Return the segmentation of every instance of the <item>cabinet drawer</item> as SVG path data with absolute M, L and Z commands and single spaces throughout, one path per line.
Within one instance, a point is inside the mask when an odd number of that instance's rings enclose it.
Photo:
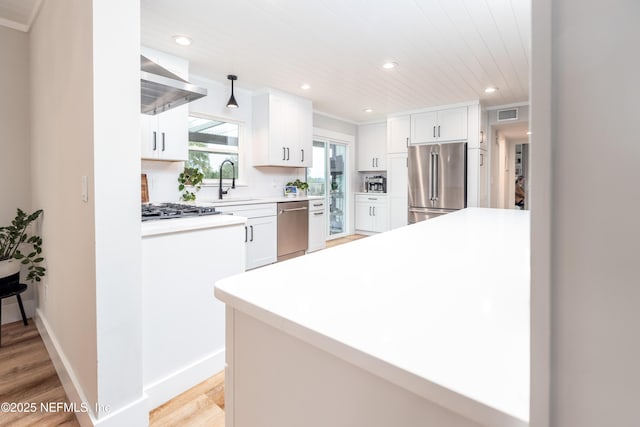
M 358 194 L 360 195 L 356 195 L 356 203 L 367 203 L 371 204 L 380 203 L 385 203 L 387 199 L 387 195 L 368 195 Z
M 315 200 L 317 199 L 310 199 L 309 202 L 309 211 L 311 212 L 323 210 L 325 209 L 325 200 L 321 199 Z
M 230 213 L 234 215 L 241 216 L 248 218 L 255 218 L 269 216 L 273 216 L 277 215 L 277 205 L 274 203 L 268 203 L 266 204 L 236 205 L 237 206 L 226 206 L 216 207 L 216 211 L 217 210 L 224 213 Z

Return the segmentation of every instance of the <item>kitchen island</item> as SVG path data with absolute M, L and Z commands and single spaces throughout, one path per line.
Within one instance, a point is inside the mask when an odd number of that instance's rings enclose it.
M 526 426 L 529 422 L 529 212 L 471 208 L 218 281 L 214 295 L 226 304 L 226 427 L 293 426 L 457 426 Z

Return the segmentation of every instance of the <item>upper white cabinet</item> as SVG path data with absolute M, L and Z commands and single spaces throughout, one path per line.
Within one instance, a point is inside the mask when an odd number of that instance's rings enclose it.
M 182 161 L 188 159 L 188 105 L 183 105 L 156 115 L 141 114 L 141 155 L 142 159 L 173 161 Z
M 415 144 L 435 142 L 441 142 L 461 140 L 466 140 L 468 135 L 467 130 L 468 126 L 467 119 L 467 107 L 461 107 L 421 113 L 411 115 L 411 130 L 410 143 Z
M 312 167 L 312 101 L 275 91 L 269 90 L 255 96 L 253 100 L 253 134 L 254 166 L 262 166 Z
M 357 171 L 369 171 L 386 170 L 386 150 L 387 146 L 386 141 L 387 132 L 386 127 L 386 123 L 375 123 L 377 124 L 360 125 L 358 129 L 357 154 Z
M 468 121 L 467 119 L 468 127 L 468 149 L 481 149 L 486 150 L 488 149 L 486 129 L 486 112 L 481 111 L 480 105 L 470 105 L 468 108 Z
M 391 117 L 387 119 L 387 150 L 388 154 L 397 153 L 407 153 L 407 147 L 410 141 L 411 129 L 411 115 L 403 115 L 405 116 Z

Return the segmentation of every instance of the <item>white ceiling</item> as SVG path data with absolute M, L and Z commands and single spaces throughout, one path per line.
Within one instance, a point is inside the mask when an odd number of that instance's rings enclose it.
M 21 31 L 27 32 L 28 31 L 41 3 L 41 0 L 0 0 L 0 25 Z
M 226 74 L 238 74 L 237 86 L 251 90 L 268 86 L 312 99 L 315 110 L 358 122 L 366 122 L 384 119 L 386 114 L 479 99 L 486 105 L 501 105 L 528 100 L 530 25 L 530 0 L 243 0 L 223 1 L 201 0 L 141 0 L 141 38 L 144 45 L 189 59 L 191 73 L 219 81 L 226 81 Z M 182 34 L 192 37 L 194 43 L 189 47 L 178 46 L 171 36 Z M 400 64 L 395 70 L 382 70 L 381 64 L 390 59 Z M 500 88 L 495 94 L 484 94 L 484 88 L 491 85 Z M 299 88 L 304 82 L 312 86 L 307 92 Z M 364 108 L 372 108 L 374 113 L 364 113 Z
M 175 54 L 189 60 L 192 73 L 218 81 L 226 81 L 226 74 L 238 74 L 237 86 L 251 90 L 272 87 L 312 99 L 315 110 L 356 122 L 369 122 L 383 119 L 387 114 L 478 99 L 488 106 L 528 101 L 530 26 L 530 0 L 242 0 L 224 1 L 202 0 L 141 0 L 141 38 L 144 45 Z M 0 0 L 0 25 L 27 32 L 42 0 Z M 191 47 L 178 46 L 171 37 L 182 33 L 194 38 Z M 398 62 L 398 68 L 384 71 L 380 66 L 387 60 Z M 495 94 L 485 94 L 483 89 L 490 84 L 499 88 Z M 300 87 L 305 82 L 312 86 L 305 92 Z M 364 113 L 364 108 L 373 108 L 373 113 Z
M 499 132 L 506 140 L 511 141 L 516 141 L 527 140 L 529 136 L 526 134 L 529 130 L 528 122 L 518 122 L 514 123 L 510 123 L 495 125 L 494 123 L 493 130 Z

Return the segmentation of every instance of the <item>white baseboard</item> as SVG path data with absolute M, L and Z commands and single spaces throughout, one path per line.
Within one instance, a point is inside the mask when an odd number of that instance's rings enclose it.
M 61 348 L 58 341 L 52 332 L 48 322 L 40 310 L 36 308 L 34 317 L 36 325 L 69 400 L 73 404 L 78 408 L 82 407 L 83 403 L 86 405 L 88 401 L 77 379 L 69 362 Z M 143 394 L 140 398 L 121 408 L 116 409 L 101 418 L 97 419 L 92 407 L 86 412 L 76 412 L 76 417 L 82 427 L 117 427 L 121 426 L 142 427 L 148 427 L 148 415 L 150 407 L 147 396 Z
M 144 385 L 144 391 L 149 399 L 149 408 L 154 409 L 175 397 L 216 374 L 224 369 L 225 365 L 225 353 L 224 348 L 210 354 L 199 360 L 189 365 L 187 365 L 165 377 L 152 383 Z
M 5 304 L 2 305 L 2 324 L 13 323 L 11 322 L 22 321 L 22 317 L 19 308 L 19 306 L 16 299 L 12 297 L 9 301 L 13 300 L 13 303 Z M 25 312 L 27 318 L 34 318 L 35 310 L 35 301 L 32 299 L 22 299 L 23 304 Z

